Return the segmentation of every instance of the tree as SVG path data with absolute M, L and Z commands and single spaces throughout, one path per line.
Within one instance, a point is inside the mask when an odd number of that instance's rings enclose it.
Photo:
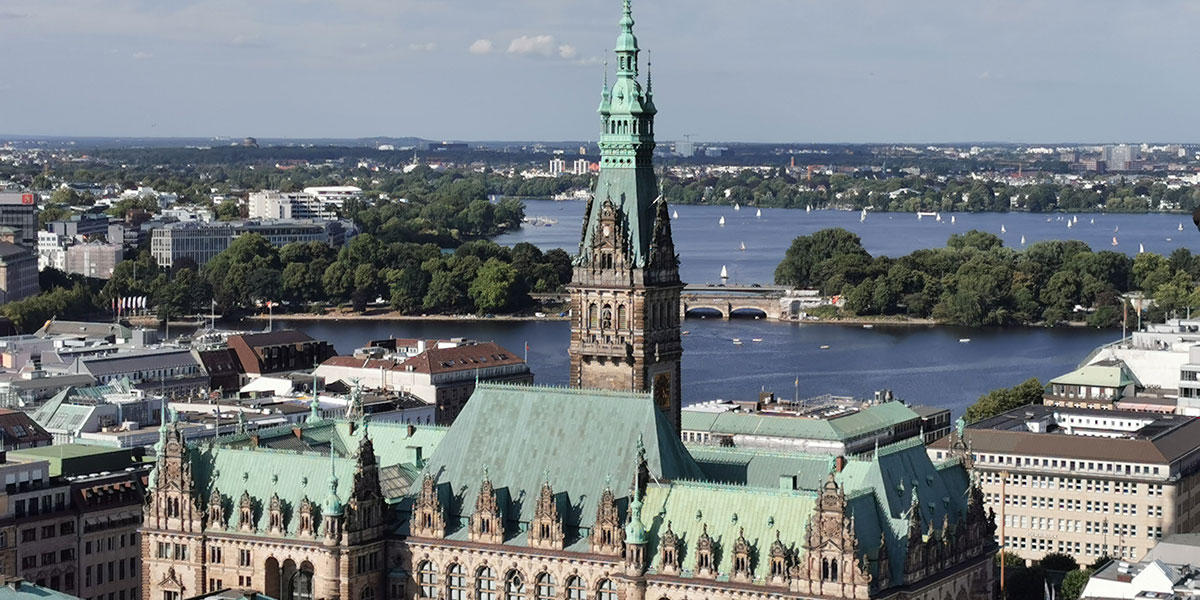
M 1039 563 L 1044 569 L 1065 572 L 1077 570 L 1079 566 L 1076 560 L 1071 556 L 1064 553 L 1056 552 L 1050 552 L 1043 556 Z
M 818 231 L 809 236 L 800 236 L 794 239 L 783 260 L 777 267 L 775 273 L 775 284 L 796 287 L 812 287 L 814 280 L 812 276 L 813 269 L 823 261 L 843 255 L 858 256 L 870 261 L 870 256 L 862 246 L 859 236 L 841 228 L 830 228 Z
M 389 271 L 385 277 L 390 291 L 390 304 L 393 309 L 404 314 L 412 314 L 422 307 L 423 301 L 429 285 L 429 275 L 416 266 L 409 266 L 402 269 Z
M 433 274 L 426 294 L 423 300 L 422 305 L 425 310 L 433 312 L 450 312 L 461 307 L 465 303 L 462 292 L 459 288 L 452 273 L 448 271 L 438 271 Z
M 974 423 L 1003 413 L 1022 406 L 1040 403 L 1042 398 L 1044 387 L 1037 378 L 1031 378 L 1020 384 L 1011 388 L 1002 388 L 990 391 L 982 396 L 966 410 L 964 417 L 968 423 Z
M 1078 600 L 1087 584 L 1094 571 L 1091 569 L 1077 569 L 1067 573 L 1063 580 L 1061 587 L 1061 591 L 1058 597 L 1061 600 Z
M 982 251 L 986 251 L 1003 247 L 1003 243 L 1002 239 L 993 234 L 977 230 L 971 230 L 963 234 L 955 234 L 951 235 L 947 242 L 947 247 L 960 250 L 967 248 L 973 248 Z
M 481 313 L 503 312 L 516 304 L 517 278 L 517 271 L 510 265 L 493 258 L 484 263 L 479 269 L 474 280 L 469 287 L 468 294 L 474 303 L 477 310 Z

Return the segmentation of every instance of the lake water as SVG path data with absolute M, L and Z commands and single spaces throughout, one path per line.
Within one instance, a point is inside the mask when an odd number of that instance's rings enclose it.
M 865 398 L 886 387 L 907 401 L 951 408 L 956 416 L 984 392 L 1035 377 L 1043 381 L 1071 370 L 1095 347 L 1120 337 L 1117 331 L 1076 328 L 965 329 L 952 327 L 878 326 L 867 330 L 860 326 L 689 318 L 684 324 L 683 393 L 685 404 L 717 399 L 754 399 L 761 388 L 786 396 L 812 397 L 828 393 Z M 1184 216 L 1079 214 L 1077 224 L 1068 229 L 1065 215 L 1005 214 L 956 214 L 954 225 L 946 213 L 940 223 L 930 217 L 919 220 L 913 214 L 870 214 L 862 223 L 855 212 L 766 209 L 758 219 L 753 208 L 678 206 L 679 219 L 672 223 L 684 281 L 696 283 L 715 282 L 723 264 L 727 265 L 732 283 L 771 283 L 773 270 L 794 237 L 837 225 L 859 234 L 870 253 L 899 256 L 920 248 L 942 247 L 950 234 L 978 229 L 1001 235 L 1008 246 L 1019 247 L 1022 234 L 1028 243 L 1050 239 L 1081 239 L 1096 249 L 1111 249 L 1112 236 L 1118 236 L 1118 250 L 1135 254 L 1142 243 L 1147 251 L 1167 253 L 1180 246 L 1200 251 L 1200 236 Z M 439 321 L 297 321 L 275 324 L 302 330 L 315 338 L 330 340 L 343 355 L 373 340 L 388 337 L 446 338 L 455 336 L 494 341 L 517 353 L 529 343 L 528 359 L 538 384 L 567 385 L 569 324 L 565 322 Z M 562 248 L 573 254 L 577 249 L 584 204 L 580 202 L 529 201 L 526 215 L 558 220 L 552 227 L 526 227 L 498 238 L 499 243 L 532 242 L 543 249 Z M 724 228 L 716 224 L 722 215 L 727 219 Z
M 1187 215 L 1149 214 L 1085 214 L 1071 215 L 1019 213 L 944 213 L 939 223 L 932 216 L 919 219 L 913 213 L 870 213 L 861 223 L 859 212 L 818 210 L 763 209 L 760 219 L 752 206 L 736 211 L 730 206 L 672 206 L 680 217 L 672 222 L 673 237 L 681 262 L 681 277 L 687 283 L 718 283 L 722 265 L 727 267 L 730 283 L 772 283 L 774 270 L 795 237 L 831 227 L 841 227 L 859 235 L 867 251 L 874 255 L 901 256 L 918 249 L 943 247 L 950 235 L 975 229 L 999 235 L 1008 247 L 1019 248 L 1022 235 L 1028 245 L 1036 241 L 1069 239 L 1083 241 L 1096 250 L 1118 250 L 1134 255 L 1142 245 L 1146 251 L 1166 254 L 1182 246 L 1200 252 L 1200 235 Z M 507 246 L 529 241 L 543 249 L 561 248 L 572 254 L 577 253 L 584 208 L 583 201 L 526 200 L 526 216 L 558 220 L 554 226 L 528 226 L 501 236 L 496 241 Z M 1068 229 L 1067 219 L 1079 220 Z M 722 215 L 727 223 L 722 227 L 718 223 Z M 1119 246 L 1111 246 L 1115 235 Z M 748 249 L 740 252 L 742 242 Z
M 715 399 L 754 399 L 760 389 L 772 390 L 783 396 L 811 397 L 828 393 L 866 398 L 878 389 L 891 388 L 898 397 L 914 402 L 952 408 L 956 416 L 980 395 L 994 388 L 1011 386 L 1033 376 L 1045 380 L 1071 370 L 1095 347 L 1118 338 L 1119 332 L 1090 329 L 966 329 L 950 327 L 878 326 L 870 330 L 848 325 L 780 323 L 748 319 L 691 319 L 684 321 L 683 396 L 686 404 Z M 339 353 L 347 354 L 371 340 L 389 337 L 436 338 L 458 336 L 496 342 L 514 352 L 523 352 L 524 344 L 529 343 L 528 361 L 539 384 L 567 385 L 569 324 L 563 321 L 332 321 L 282 320 L 274 326 L 299 329 L 318 339 L 331 340 Z M 743 345 L 733 345 L 732 338 L 741 338 Z M 958 342 L 963 337 L 972 338 L 968 344 Z

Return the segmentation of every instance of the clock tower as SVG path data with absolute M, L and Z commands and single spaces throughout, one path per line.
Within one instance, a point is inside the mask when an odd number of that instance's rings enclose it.
M 587 204 L 578 256 L 575 260 L 571 285 L 572 331 L 569 349 L 571 385 L 576 387 L 649 392 L 678 433 L 680 420 L 680 293 L 682 289 L 670 226 L 670 215 L 653 170 L 655 109 L 649 72 L 644 90 L 638 80 L 638 44 L 634 34 L 630 0 L 625 0 L 616 47 L 617 77 L 610 89 L 606 79 L 601 98 L 600 172 L 595 189 Z

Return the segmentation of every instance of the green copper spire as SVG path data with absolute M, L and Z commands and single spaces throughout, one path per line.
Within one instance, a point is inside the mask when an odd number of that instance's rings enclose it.
M 635 481 L 632 492 L 632 499 L 630 505 L 630 512 L 629 521 L 625 529 L 626 533 L 625 543 L 629 544 L 646 544 L 646 531 L 641 517 L 642 503 L 640 493 Z
M 638 55 L 640 50 L 633 29 L 634 23 L 630 1 L 623 0 L 623 11 L 615 52 L 617 59 L 616 79 L 609 88 L 605 67 L 605 79 L 599 111 L 602 123 L 600 173 L 589 212 L 577 264 L 588 264 L 597 241 L 601 218 L 607 203 L 611 202 L 620 228 L 619 234 L 624 262 L 620 267 L 644 268 L 648 266 L 656 218 L 653 204 L 658 188 L 652 162 L 654 148 L 653 121 L 656 109 L 638 80 Z
M 330 447 L 330 472 L 328 482 L 329 489 L 324 508 L 324 514 L 333 516 L 342 514 L 342 504 L 336 492 L 338 483 L 335 470 L 335 459 L 333 446 L 331 442 Z

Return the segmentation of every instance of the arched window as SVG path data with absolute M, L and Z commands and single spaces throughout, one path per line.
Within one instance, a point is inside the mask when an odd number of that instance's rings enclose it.
M 554 600 L 557 595 L 557 582 L 553 575 L 547 573 L 543 573 L 537 576 L 536 585 L 536 589 L 535 600 Z
M 436 566 L 430 561 L 426 560 L 419 563 L 417 571 L 418 577 L 418 581 L 421 597 L 428 598 L 433 598 L 437 596 L 437 575 Z
M 615 586 L 611 579 L 604 579 L 599 584 L 597 588 L 597 600 L 617 600 L 617 594 Z
M 583 581 L 579 576 L 572 576 L 567 579 L 566 585 L 567 589 L 567 600 L 586 600 L 587 595 L 587 591 Z
M 497 600 L 497 579 L 495 570 L 488 566 L 484 566 L 479 569 L 476 574 L 476 600 Z
M 359 597 L 360 600 L 374 600 L 375 596 L 374 590 L 372 586 L 366 586 L 361 590 Z
M 598 310 L 596 303 L 589 304 L 587 317 L 588 321 L 588 328 L 597 328 L 599 324 Z
M 838 563 L 836 559 L 830 561 L 830 579 L 833 583 L 838 581 Z
M 466 582 L 462 566 L 456 563 L 450 566 L 447 572 L 448 600 L 466 600 L 467 596 Z
M 627 310 L 625 304 L 618 305 L 617 314 L 617 327 L 620 329 L 624 329 L 626 325 Z
M 508 573 L 506 577 L 505 588 L 505 600 L 527 600 L 528 594 L 526 585 L 524 580 L 519 572 L 513 570 Z
M 612 309 L 611 305 L 606 304 L 602 310 L 602 329 L 612 329 Z

